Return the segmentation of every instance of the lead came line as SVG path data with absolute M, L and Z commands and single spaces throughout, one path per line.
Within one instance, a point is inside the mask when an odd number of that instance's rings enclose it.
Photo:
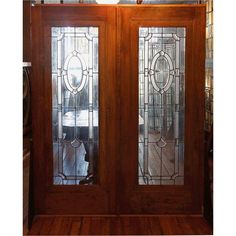
M 148 136 L 148 98 L 149 84 L 148 65 L 149 50 L 148 49 L 148 41 L 145 37 L 144 44 L 144 84 L 144 174 L 147 178 L 148 181 L 148 145 L 149 141 Z

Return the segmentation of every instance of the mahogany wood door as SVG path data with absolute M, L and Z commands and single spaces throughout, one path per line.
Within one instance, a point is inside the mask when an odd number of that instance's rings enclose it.
M 69 5 L 59 5 L 37 5 L 32 8 L 33 74 L 32 88 L 33 140 L 33 161 L 35 210 L 35 214 L 103 214 L 114 213 L 115 205 L 115 161 L 118 148 L 116 135 L 117 125 L 117 98 L 116 59 L 116 9 L 112 7 L 104 7 Z M 81 155 L 89 152 L 91 137 L 99 136 L 99 146 L 93 154 L 98 156 L 97 164 L 96 183 L 79 185 L 80 174 L 86 177 L 87 173 L 83 170 L 88 164 Z M 77 113 L 75 120 L 71 119 L 74 113 Z M 77 116 L 78 114 L 82 114 L 82 121 Z M 91 89 L 98 91 L 90 94 Z M 90 88 L 90 79 L 94 80 Z M 55 154 L 59 160 L 54 160 Z M 99 126 L 99 135 L 96 130 Z M 73 172 L 68 172 L 71 167 Z M 72 80 L 76 76 L 77 81 Z M 74 100 L 78 105 L 73 104 Z M 70 126 L 71 121 L 74 125 Z M 92 123 L 90 131 L 90 123 Z M 78 130 L 74 132 L 74 128 Z
M 121 119 L 120 130 L 120 161 L 119 205 L 121 213 L 146 214 L 179 214 L 183 213 L 200 214 L 203 196 L 203 175 L 204 105 L 204 97 L 205 7 L 201 6 L 155 6 L 147 5 L 135 8 L 130 6 L 119 8 L 118 15 L 119 22 L 120 60 L 119 76 L 120 92 L 120 114 Z
M 201 214 L 203 173 L 202 169 L 203 155 L 204 89 L 204 35 L 205 10 L 204 6 L 126 5 L 90 5 L 37 5 L 32 8 L 32 68 L 33 72 L 32 87 L 33 161 L 35 214 L 185 214 Z M 88 181 L 87 176 L 93 176 L 92 181 Z M 73 173 L 68 171 L 73 168 Z

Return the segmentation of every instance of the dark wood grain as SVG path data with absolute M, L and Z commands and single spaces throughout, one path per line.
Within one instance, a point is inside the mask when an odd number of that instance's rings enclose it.
M 202 235 L 200 234 L 209 235 L 213 234 L 211 228 L 202 217 L 182 216 L 131 216 L 109 217 L 102 217 L 96 216 L 90 217 L 62 216 L 54 216 L 46 217 L 42 216 L 36 218 L 28 235 Z
M 30 1 L 27 1 L 23 0 L 23 62 L 31 62 L 31 10 Z
M 46 183 L 45 179 L 44 170 L 45 165 L 44 158 L 44 133 L 45 121 L 42 115 L 44 111 L 44 101 L 43 103 L 44 94 L 42 80 L 41 75 L 43 74 L 42 61 L 42 45 L 41 14 L 40 8 L 32 8 L 32 44 L 34 49 L 32 52 L 32 79 L 31 84 L 32 98 L 31 102 L 32 118 L 32 163 L 31 170 L 33 174 L 32 177 L 33 185 L 33 192 L 31 197 L 34 202 L 34 213 L 39 213 L 43 211 L 44 198 L 45 192 L 45 185 L 41 183 Z M 35 211 L 35 207 L 37 204 L 37 211 Z
M 213 225 L 213 126 L 212 126 L 210 131 L 205 131 L 205 151 L 204 170 L 204 181 L 204 216 L 208 221 L 209 223 Z

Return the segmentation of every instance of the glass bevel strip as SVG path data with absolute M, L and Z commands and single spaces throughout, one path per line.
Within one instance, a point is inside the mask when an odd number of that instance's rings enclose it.
M 98 27 L 51 27 L 52 73 L 52 81 L 54 85 L 52 86 L 53 122 L 53 163 L 54 169 L 53 184 L 92 184 L 96 183 L 96 173 L 98 154 L 98 123 L 99 116 L 98 105 L 98 49 Z M 56 61 L 57 73 L 53 71 L 54 66 Z M 55 75 L 57 81 L 55 84 Z M 97 50 L 94 52 L 95 47 Z M 57 114 L 55 117 L 55 111 Z
M 186 35 L 185 28 L 181 27 L 174 28 L 172 27 L 140 27 L 139 30 L 139 138 L 138 142 L 139 154 L 139 184 L 153 184 L 164 185 L 168 184 L 180 185 L 184 184 L 184 154 L 183 150 L 184 144 L 183 130 L 184 128 L 184 82 L 185 70 L 184 66 L 185 44 L 185 39 Z

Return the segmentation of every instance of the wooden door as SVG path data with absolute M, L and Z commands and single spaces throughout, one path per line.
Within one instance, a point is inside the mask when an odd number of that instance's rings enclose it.
M 120 99 L 120 112 L 121 122 L 120 145 L 119 200 L 119 207 L 120 213 L 147 214 L 198 214 L 202 213 L 203 185 L 203 177 L 204 103 L 204 83 L 205 7 L 201 5 L 183 6 L 148 5 L 137 7 L 124 6 L 119 8 L 118 15 L 119 22 L 120 60 L 120 72 L 119 81 L 121 94 Z
M 61 5 L 37 5 L 32 8 L 32 68 L 33 72 L 32 87 L 32 101 L 34 196 L 35 214 L 182 214 L 187 213 L 196 214 L 201 213 L 202 199 L 202 180 L 204 101 L 204 36 L 205 8 L 201 6 L 159 6 L 150 5 L 146 6 L 106 5 Z M 86 156 L 89 161 L 96 160 L 96 178 L 86 184 L 81 184 L 86 176 L 77 166 L 85 166 Z M 66 164 L 74 168 L 73 174 L 69 173 Z M 146 87 L 146 96 L 142 87 Z M 180 57 L 178 62 L 176 55 Z
M 117 125 L 116 119 L 117 111 L 116 97 L 117 92 L 115 58 L 116 52 L 115 48 L 116 42 L 116 12 L 114 7 L 106 7 L 71 5 L 37 5 L 32 8 L 32 28 L 33 73 L 32 88 L 33 154 L 34 188 L 35 214 L 103 214 L 114 213 L 115 205 L 115 190 L 114 179 L 115 159 L 118 148 L 116 135 Z M 97 166 L 96 171 L 96 181 L 81 185 L 81 170 L 85 179 L 87 170 L 75 169 L 80 165 L 88 165 L 84 157 L 90 150 L 92 142 L 92 155 L 96 155 Z M 76 170 L 69 174 L 69 167 Z M 96 93 L 90 93 L 91 89 L 96 89 Z M 96 135 L 96 145 L 93 142 Z M 79 102 L 84 99 L 84 103 Z

